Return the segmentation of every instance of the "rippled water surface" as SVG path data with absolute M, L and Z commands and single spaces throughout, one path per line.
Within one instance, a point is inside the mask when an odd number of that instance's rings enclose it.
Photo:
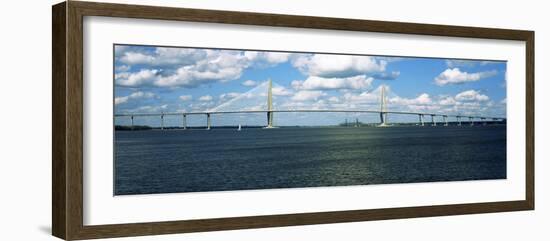
M 233 129 L 193 130 L 174 130 L 116 131 L 115 136 L 115 195 L 233 190 L 356 185 L 467 180 L 498 179 L 506 178 L 506 125 L 499 126 L 399 127 L 384 128 L 364 127 L 360 128 L 342 127 L 257 129 L 244 129 L 240 132 Z

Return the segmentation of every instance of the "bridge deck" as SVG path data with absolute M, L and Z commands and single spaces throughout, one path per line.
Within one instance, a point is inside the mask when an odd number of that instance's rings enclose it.
M 466 118 L 485 119 L 502 120 L 506 120 L 506 118 L 500 117 L 479 116 L 461 115 L 453 115 L 433 113 L 410 112 L 402 111 L 389 111 L 381 112 L 383 111 L 365 110 L 341 110 L 303 109 L 296 110 L 253 110 L 231 111 L 215 111 L 193 112 L 187 112 L 155 113 L 121 113 L 113 115 L 116 117 L 121 117 L 154 116 L 171 116 L 194 115 L 205 115 L 228 114 L 235 114 L 258 113 L 266 113 L 270 112 L 275 113 L 361 113 L 390 114 L 414 115 L 433 116 L 449 117 Z

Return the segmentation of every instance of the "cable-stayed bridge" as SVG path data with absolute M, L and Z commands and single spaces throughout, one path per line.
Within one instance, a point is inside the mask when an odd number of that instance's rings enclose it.
M 437 113 L 404 111 L 397 111 L 387 110 L 387 104 L 386 89 L 383 85 L 380 90 L 380 110 L 324 109 L 298 109 L 278 110 L 273 108 L 273 84 L 271 80 L 267 80 L 267 93 L 261 96 L 266 96 L 267 102 L 266 108 L 261 110 L 254 109 L 250 110 L 245 109 L 239 110 L 219 110 L 242 97 L 247 93 L 236 97 L 221 105 L 215 108 L 205 111 L 176 112 L 162 113 L 120 113 L 114 114 L 115 118 L 121 118 L 128 117 L 131 121 L 131 127 L 133 130 L 135 117 L 160 117 L 160 127 L 164 130 L 164 116 L 182 116 L 181 123 L 183 129 L 187 129 L 187 116 L 198 115 L 202 115 L 206 116 L 206 129 L 211 129 L 212 125 L 211 117 L 215 115 L 231 114 L 266 113 L 266 123 L 265 128 L 276 128 L 273 121 L 275 113 L 367 113 L 379 115 L 381 124 L 377 125 L 381 127 L 392 126 L 388 121 L 388 115 L 409 115 L 418 116 L 418 125 L 421 126 L 429 125 L 434 126 L 440 125 L 449 126 L 449 118 L 456 119 L 456 125 L 460 126 L 464 124 L 473 126 L 476 122 L 485 125 L 488 121 L 497 122 L 505 122 L 507 118 L 473 115 L 465 115 L 459 114 L 453 115 Z M 431 118 L 428 120 L 425 118 Z

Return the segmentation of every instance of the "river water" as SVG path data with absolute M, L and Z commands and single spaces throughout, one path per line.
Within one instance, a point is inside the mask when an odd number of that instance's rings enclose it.
M 115 195 L 261 189 L 402 183 L 497 179 L 506 179 L 506 125 L 489 125 L 484 126 L 444 126 L 428 127 L 411 126 L 383 128 L 367 127 L 294 127 L 270 129 L 242 129 L 180 130 L 115 131 Z

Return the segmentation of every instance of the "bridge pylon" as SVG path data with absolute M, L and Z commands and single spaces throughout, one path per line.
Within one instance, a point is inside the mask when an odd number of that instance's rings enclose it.
M 267 126 L 264 128 L 276 128 L 273 124 L 273 109 L 272 90 L 272 81 L 270 78 L 268 81 L 267 100 Z

